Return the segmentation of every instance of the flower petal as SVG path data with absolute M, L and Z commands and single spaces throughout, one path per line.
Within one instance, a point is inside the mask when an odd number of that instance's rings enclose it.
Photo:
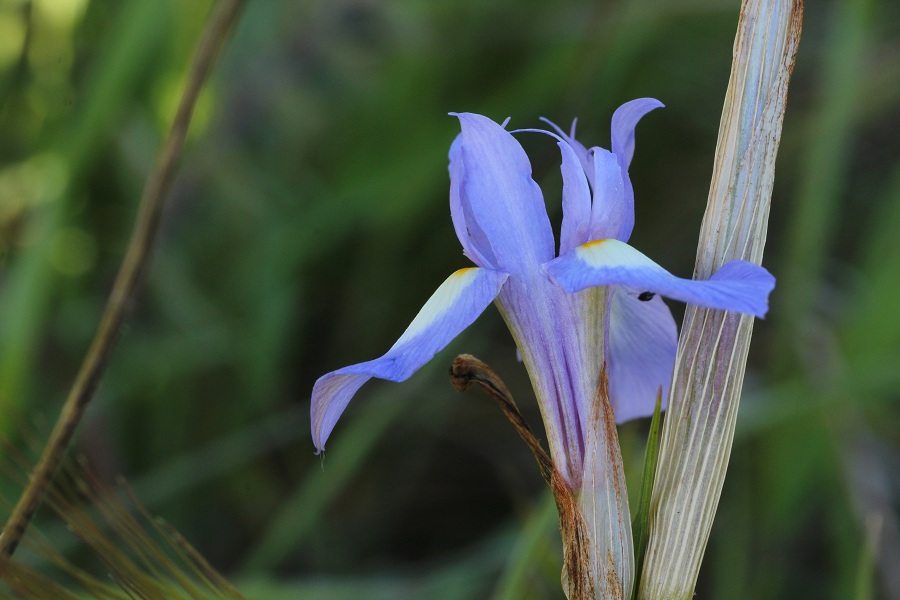
M 641 289 L 616 286 L 610 298 L 609 331 L 609 341 L 607 361 L 609 367 L 610 397 L 617 424 L 653 414 L 658 390 L 662 386 L 662 400 L 664 409 L 672 376 L 677 346 L 677 327 L 669 309 L 658 295 L 648 300 L 640 300 Z
M 635 146 L 635 128 L 640 119 L 649 112 L 657 108 L 664 107 L 662 103 L 655 99 L 649 98 L 641 98 L 633 100 L 622 105 L 614 112 L 611 124 L 611 147 L 613 153 L 619 156 L 622 167 L 627 171 L 633 158 Z
M 725 265 L 708 280 L 701 281 L 678 278 L 629 245 L 614 239 L 606 239 L 587 243 L 545 265 L 546 270 L 563 288 L 571 293 L 590 287 L 602 285 L 625 285 L 707 308 L 736 311 L 763 317 L 768 310 L 768 295 L 774 287 L 775 279 L 770 273 L 760 266 L 742 261 L 733 261 Z
M 566 253 L 578 246 L 590 240 L 589 231 L 591 220 L 591 193 L 583 167 L 575 151 L 569 143 L 562 141 L 558 143 L 562 154 L 562 164 L 561 169 L 563 181 L 562 201 L 563 215 L 560 236 L 560 254 Z
M 627 226 L 630 234 L 634 218 L 633 196 L 626 196 L 623 178 L 628 178 L 627 172 L 623 173 L 614 154 L 602 148 L 596 147 L 591 151 L 594 175 L 593 201 L 590 222 L 590 240 L 613 238 L 619 239 L 620 232 Z
M 457 271 L 444 282 L 426 303 L 400 338 L 385 355 L 378 359 L 346 367 L 320 377 L 313 388 L 311 408 L 312 437 L 318 452 L 322 452 L 325 443 L 340 416 L 357 390 L 369 379 L 373 377 L 399 382 L 408 378 L 476 319 L 498 294 L 507 277 L 506 273 L 480 268 L 469 268 Z
M 453 142 L 449 153 L 450 189 L 450 206 L 451 218 L 455 231 L 467 257 L 480 267 L 492 268 L 497 264 L 489 241 L 475 219 L 471 212 L 471 205 L 468 200 L 463 183 L 465 176 L 464 163 L 461 156 L 461 135 L 458 135 Z
M 495 267 L 509 273 L 523 273 L 552 258 L 555 245 L 549 219 L 540 189 L 531 177 L 531 166 L 521 145 L 501 126 L 485 117 L 469 113 L 458 113 L 462 131 L 459 147 L 460 157 L 464 164 L 463 193 L 461 197 L 467 202 L 474 220 L 489 242 L 496 260 Z M 472 224 L 466 217 L 466 224 L 471 230 Z

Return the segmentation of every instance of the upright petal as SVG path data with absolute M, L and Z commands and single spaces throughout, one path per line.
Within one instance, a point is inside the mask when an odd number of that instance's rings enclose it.
M 426 303 L 403 334 L 387 353 L 378 359 L 346 367 L 320 377 L 313 388 L 311 408 L 312 437 L 318 452 L 322 452 L 325 443 L 340 416 L 357 390 L 369 379 L 373 377 L 399 382 L 408 378 L 476 319 L 498 294 L 507 277 L 506 273 L 480 268 L 470 268 L 457 271 L 444 282 Z
M 570 144 L 565 141 L 558 142 L 562 155 L 562 164 L 561 169 L 563 181 L 562 201 L 563 215 L 560 236 L 560 255 L 568 252 L 590 240 L 591 206 L 591 194 L 587 179 L 577 154 Z
M 621 169 L 614 154 L 602 148 L 596 147 L 591 150 L 594 175 L 593 200 L 590 223 L 590 240 L 618 238 L 624 227 L 633 228 L 634 213 L 633 196 L 626 196 L 623 178 L 627 179 L 628 174 Z
M 625 285 L 707 308 L 736 311 L 763 317 L 768 310 L 768 297 L 775 284 L 775 278 L 763 267 L 743 261 L 733 261 L 725 265 L 708 280 L 701 281 L 678 278 L 629 245 L 612 238 L 587 243 L 566 255 L 553 260 L 544 268 L 566 291 L 575 292 L 590 287 L 604 285 Z
M 622 173 L 625 199 L 624 203 L 627 208 L 623 215 L 623 220 L 618 233 L 614 238 L 627 244 L 633 231 L 634 223 L 634 190 L 627 169 L 622 169 Z
M 555 246 L 551 227 L 540 189 L 531 177 L 531 166 L 523 149 L 510 133 L 486 117 L 469 113 L 458 113 L 462 131 L 459 152 L 464 165 L 463 189 L 474 220 L 489 242 L 496 260 L 495 267 L 509 273 L 523 273 L 552 258 Z M 473 225 L 466 219 L 467 227 Z
M 458 135 L 452 144 L 449 155 L 450 187 L 450 204 L 451 218 L 455 231 L 467 257 L 480 267 L 495 268 L 496 261 L 489 241 L 472 214 L 470 204 L 466 195 L 464 183 L 465 175 L 465 167 L 461 155 L 461 135 Z
M 662 399 L 665 404 L 672 376 L 677 346 L 677 327 L 669 309 L 658 295 L 648 299 L 642 295 L 643 290 L 616 285 L 610 299 L 609 330 L 609 343 L 607 361 L 609 368 L 610 398 L 617 424 L 653 414 L 658 389 L 662 386 Z
M 664 107 L 662 103 L 655 99 L 649 98 L 640 98 L 621 105 L 613 114 L 611 125 L 611 151 L 619 157 L 622 166 L 627 172 L 633 157 L 635 146 L 635 128 L 640 119 L 649 112 L 657 108 Z
M 608 236 L 626 242 L 630 239 L 634 224 L 634 193 L 628 172 L 633 157 L 635 146 L 635 128 L 640 119 L 647 113 L 664 105 L 657 100 L 650 98 L 642 98 L 625 103 L 616 110 L 612 118 L 611 129 L 611 146 L 613 154 L 617 157 L 621 169 L 624 191 L 623 195 L 625 207 L 622 212 L 619 230 L 613 234 Z

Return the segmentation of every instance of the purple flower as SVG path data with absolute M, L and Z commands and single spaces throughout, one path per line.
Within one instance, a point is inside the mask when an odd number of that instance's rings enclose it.
M 612 117 L 612 152 L 598 147 L 587 149 L 574 139 L 554 126 L 562 155 L 563 207 L 559 257 L 555 256 L 554 237 L 540 189 L 531 176 L 531 164 L 519 143 L 503 127 L 485 117 L 468 113 L 457 114 L 462 130 L 450 148 L 450 206 L 453 225 L 465 253 L 478 267 L 456 271 L 439 287 L 394 346 L 382 358 L 336 370 L 320 378 L 313 388 L 311 412 L 313 440 L 319 452 L 354 393 L 371 377 L 401 382 L 408 378 L 470 324 L 494 300 L 513 335 L 531 379 L 541 410 L 554 464 L 575 491 L 581 487 L 592 410 L 604 357 L 608 367 L 611 403 L 617 423 L 651 414 L 660 385 L 666 394 L 672 374 L 677 340 L 676 325 L 660 295 L 701 306 L 764 316 L 774 279 L 763 267 L 740 261 L 729 262 L 706 282 L 677 278 L 626 243 L 634 226 L 633 193 L 628 170 L 634 151 L 634 129 L 643 114 L 663 105 L 654 99 L 639 99 L 622 105 Z

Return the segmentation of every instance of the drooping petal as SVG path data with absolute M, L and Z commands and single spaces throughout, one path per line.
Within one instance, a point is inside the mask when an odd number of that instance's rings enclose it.
M 590 240 L 589 233 L 591 218 L 591 193 L 584 170 L 576 153 L 569 143 L 562 141 L 558 143 L 562 156 L 562 164 L 561 169 L 563 181 L 562 201 L 563 215 L 560 236 L 560 254 L 566 253 L 578 246 Z
M 476 319 L 497 295 L 508 276 L 501 272 L 478 267 L 458 270 L 443 283 L 426 303 L 403 334 L 387 353 L 378 359 L 346 367 L 320 377 L 313 388 L 311 408 L 312 437 L 318 452 L 322 452 L 325 443 L 339 417 L 357 390 L 369 379 L 373 377 L 399 382 L 408 378 Z
M 643 290 L 616 285 L 610 299 L 609 336 L 607 363 L 609 368 L 610 398 L 617 423 L 652 415 L 658 391 L 662 385 L 662 399 L 664 408 L 672 376 L 677 346 L 677 327 L 669 309 L 659 296 L 655 295 L 648 300 L 641 300 Z
M 469 113 L 458 113 L 462 131 L 459 152 L 464 165 L 462 186 L 473 218 L 489 242 L 496 260 L 495 267 L 509 273 L 523 273 L 552 258 L 554 254 L 555 246 L 551 227 L 540 189 L 531 177 L 531 165 L 521 145 L 501 126 L 485 117 Z M 466 225 L 471 228 L 473 224 L 466 218 Z
M 613 238 L 618 238 L 620 233 L 629 221 L 633 227 L 633 196 L 626 198 L 623 176 L 627 178 L 627 172 L 623 173 L 614 154 L 602 148 L 596 147 L 591 150 L 594 176 L 593 201 L 590 222 L 590 240 Z
M 463 184 L 465 176 L 465 167 L 461 155 L 461 135 L 458 135 L 453 142 L 449 153 L 450 189 L 450 205 L 451 219 L 456 233 L 466 256 L 480 267 L 495 268 L 496 261 L 489 241 L 472 214 L 470 205 Z
M 649 112 L 657 108 L 664 107 L 662 103 L 655 99 L 649 98 L 641 98 L 633 100 L 622 105 L 614 112 L 611 124 L 611 144 L 612 152 L 620 157 L 622 167 L 627 171 L 633 158 L 635 146 L 635 128 L 640 119 Z
M 590 287 L 604 285 L 625 285 L 707 308 L 736 311 L 763 317 L 768 310 L 768 295 L 774 287 L 775 279 L 770 273 L 760 266 L 742 261 L 733 261 L 725 265 L 708 280 L 701 281 L 678 278 L 629 245 L 614 239 L 606 239 L 587 243 L 567 254 L 552 261 L 544 268 L 566 291 L 575 292 Z

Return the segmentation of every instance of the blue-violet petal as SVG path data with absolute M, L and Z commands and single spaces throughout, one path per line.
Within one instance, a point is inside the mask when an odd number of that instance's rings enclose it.
M 567 254 L 552 261 L 544 268 L 569 293 L 600 285 L 625 285 L 706 308 L 735 311 L 763 317 L 768 310 L 768 297 L 775 284 L 775 278 L 761 266 L 742 261 L 733 261 L 725 265 L 708 280 L 701 281 L 678 278 L 629 245 L 613 238 L 586 243 Z
M 670 310 L 658 295 L 648 295 L 644 290 L 615 285 L 609 299 L 609 340 L 607 362 L 609 368 L 610 398 L 617 423 L 652 415 L 658 391 L 662 386 L 662 400 L 664 409 L 672 376 L 677 346 L 677 328 Z
M 318 452 L 322 452 L 325 443 L 340 416 L 358 389 L 369 379 L 374 377 L 397 382 L 407 379 L 476 319 L 498 294 L 507 277 L 506 273 L 480 268 L 469 268 L 456 271 L 442 284 L 426 303 L 403 334 L 387 353 L 378 359 L 346 367 L 320 377 L 313 387 L 311 409 L 312 437 Z

